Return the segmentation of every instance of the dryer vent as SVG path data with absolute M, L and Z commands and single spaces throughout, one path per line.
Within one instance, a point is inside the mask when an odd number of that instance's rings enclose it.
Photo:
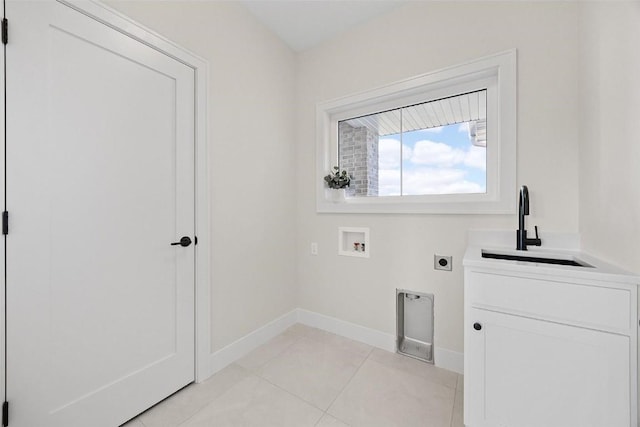
M 415 358 L 434 364 L 433 349 L 434 321 L 434 295 L 404 290 L 397 289 L 397 335 L 396 344 L 397 352 Z

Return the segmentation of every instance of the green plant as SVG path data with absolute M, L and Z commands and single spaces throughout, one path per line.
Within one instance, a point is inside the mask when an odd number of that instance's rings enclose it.
M 328 187 L 332 189 L 342 189 L 346 187 L 350 186 L 351 177 L 348 174 L 346 170 L 340 171 L 338 166 L 333 166 L 333 172 L 324 177 L 324 181 L 326 182 Z

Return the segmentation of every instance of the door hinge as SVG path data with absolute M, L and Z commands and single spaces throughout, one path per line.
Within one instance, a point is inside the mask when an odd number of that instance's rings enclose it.
M 2 42 L 5 46 L 8 42 L 8 22 L 7 18 L 3 18 L 1 22 L 1 24 L 2 30 L 1 28 L 2 36 Z
M 4 401 L 2 409 L 2 422 L 3 427 L 8 427 L 9 425 L 9 405 L 8 401 Z
M 4 235 L 8 235 L 9 226 L 8 219 L 8 211 L 3 211 L 2 214 L 2 234 Z

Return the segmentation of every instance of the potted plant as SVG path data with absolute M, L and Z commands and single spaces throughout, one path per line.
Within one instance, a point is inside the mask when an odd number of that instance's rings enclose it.
M 324 177 L 328 189 L 327 198 L 336 202 L 345 199 L 345 188 L 350 186 L 351 178 L 345 169 L 341 171 L 338 166 L 334 166 L 333 171 Z

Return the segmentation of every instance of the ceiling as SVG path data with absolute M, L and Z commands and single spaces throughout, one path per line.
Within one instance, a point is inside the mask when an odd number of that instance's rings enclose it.
M 295 51 L 299 52 L 311 48 L 344 32 L 352 27 L 363 23 L 405 4 L 408 0 L 240 0 L 253 15 L 276 34 Z

